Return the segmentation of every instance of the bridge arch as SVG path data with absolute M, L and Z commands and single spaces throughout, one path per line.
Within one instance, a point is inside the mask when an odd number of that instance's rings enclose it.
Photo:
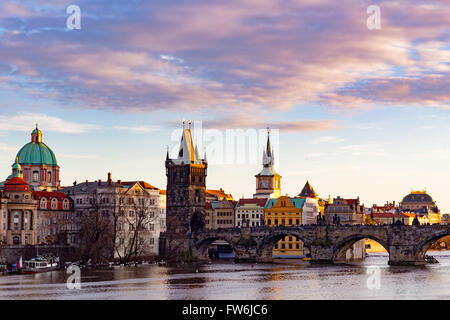
M 296 228 L 292 230 L 285 228 L 273 227 L 267 235 L 265 235 L 262 240 L 257 242 L 259 243 L 257 250 L 258 258 L 261 262 L 269 262 L 273 260 L 272 253 L 274 246 L 281 240 L 288 236 L 294 236 L 303 243 L 303 247 L 311 251 L 311 244 L 304 230 L 300 228 Z
M 450 235 L 450 229 L 446 229 L 448 230 L 442 230 L 437 232 L 431 237 L 427 239 L 422 241 L 418 244 L 417 244 L 415 252 L 415 258 L 418 262 L 419 261 L 425 260 L 425 257 L 426 253 L 431 247 L 434 243 L 443 238 Z
M 387 242 L 374 235 L 360 233 L 356 233 L 344 238 L 337 243 L 334 247 L 333 254 L 333 261 L 335 262 L 341 259 L 345 255 L 346 251 L 350 248 L 357 242 L 364 239 L 369 239 L 373 240 L 377 242 L 390 254 L 389 250 L 389 246 Z
M 232 249 L 236 252 L 236 245 L 228 237 L 219 235 L 209 235 L 211 236 L 206 236 L 200 240 L 199 240 L 195 243 L 199 256 L 205 258 L 203 259 L 209 260 L 208 249 L 211 245 L 213 243 L 218 240 L 223 241 L 229 244 Z

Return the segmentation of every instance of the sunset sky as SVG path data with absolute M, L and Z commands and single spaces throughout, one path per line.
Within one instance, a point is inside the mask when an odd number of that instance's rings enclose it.
M 171 150 L 179 144 L 173 136 L 183 120 L 201 121 L 204 130 L 250 129 L 263 130 L 268 127 L 279 133 L 274 139 L 277 170 L 282 176 L 282 194 L 297 195 L 308 179 L 320 196 L 359 197 L 366 206 L 400 200 L 413 189 L 426 189 L 445 214 L 450 211 L 450 2 L 442 0 L 411 1 L 259 0 L 128 1 L 108 0 L 1 0 L 0 5 L 0 182 L 9 176 L 16 152 L 28 141 L 36 123 L 43 132 L 43 139 L 54 151 L 61 169 L 62 184 L 105 178 L 110 170 L 114 180 L 144 180 L 164 190 L 166 182 L 164 166 L 167 144 Z M 207 188 L 223 188 L 237 199 L 242 196 L 251 197 L 255 189 L 255 175 L 261 170 L 261 163 L 209 164 Z M 81 8 L 81 30 L 68 30 L 66 8 L 73 3 Z M 381 11 L 381 30 L 368 30 L 366 8 L 377 4 Z

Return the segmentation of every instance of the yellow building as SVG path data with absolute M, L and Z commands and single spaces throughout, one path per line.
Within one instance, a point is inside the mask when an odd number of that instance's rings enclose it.
M 269 199 L 266 204 L 264 211 L 265 223 L 268 226 L 277 226 L 282 225 L 287 226 L 298 225 L 302 225 L 302 212 L 305 201 L 305 199 L 299 198 L 291 198 L 287 196 L 282 196 L 276 199 Z M 304 255 L 303 244 L 302 242 L 294 236 L 287 236 L 281 240 L 274 246 L 273 253 L 274 258 L 287 258 L 300 257 Z
M 441 214 L 439 209 L 432 197 L 426 193 L 426 190 L 418 191 L 412 190 L 410 194 L 406 195 L 400 203 L 400 209 L 404 212 L 409 212 L 415 214 L 421 215 L 425 215 L 428 219 L 428 224 L 435 224 L 442 223 Z

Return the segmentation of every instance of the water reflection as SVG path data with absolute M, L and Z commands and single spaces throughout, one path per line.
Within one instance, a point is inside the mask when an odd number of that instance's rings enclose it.
M 17 275 L 0 277 L 0 299 L 222 299 L 226 300 L 241 299 L 263 300 L 267 299 L 450 299 L 450 251 L 432 253 L 441 263 L 417 267 L 388 266 L 388 254 L 373 254 L 360 263 L 339 266 L 317 265 L 288 261 L 272 264 L 249 264 L 217 263 L 198 265 L 164 266 L 150 265 L 140 265 L 136 267 L 117 267 L 101 270 L 82 270 L 81 279 L 81 290 L 68 290 L 66 282 L 69 275 L 62 271 L 31 275 Z M 380 269 L 381 285 L 380 290 L 370 290 L 367 286 L 367 268 L 377 265 Z

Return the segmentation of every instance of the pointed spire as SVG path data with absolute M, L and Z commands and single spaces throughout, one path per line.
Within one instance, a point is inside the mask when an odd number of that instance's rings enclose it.
M 166 160 L 169 160 L 169 147 L 167 144 L 167 149 Z
M 197 142 L 196 141 L 195 150 L 195 161 L 201 160 L 200 159 L 198 148 Z
M 268 136 L 267 139 L 267 144 L 266 151 L 267 155 L 269 158 L 272 157 L 272 150 L 270 142 L 270 129 L 268 126 L 267 131 Z

